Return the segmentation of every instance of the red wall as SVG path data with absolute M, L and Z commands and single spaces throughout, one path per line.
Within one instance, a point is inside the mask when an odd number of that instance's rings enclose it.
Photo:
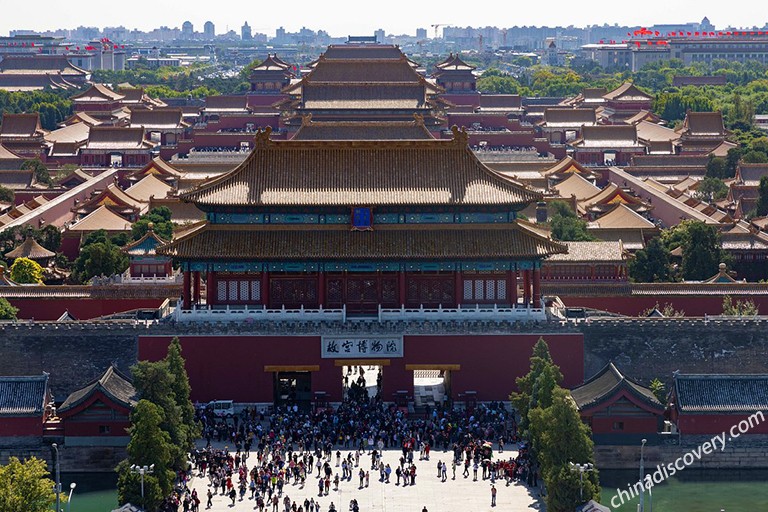
M 33 437 L 40 437 L 43 433 L 43 418 L 42 415 L 38 417 L 4 417 L 0 422 L 0 437 L 14 437 L 18 436 Z
M 592 430 L 593 434 L 614 434 L 657 433 L 659 430 L 659 422 L 658 417 L 648 416 L 650 417 L 624 416 L 611 416 L 609 417 L 593 417 L 591 421 Z M 624 426 L 623 430 L 614 430 L 612 425 L 616 422 L 623 422 Z
M 331 401 L 340 401 L 341 395 L 342 369 L 334 365 L 334 359 L 320 359 L 321 336 L 181 336 L 181 342 L 192 389 L 192 401 L 205 402 L 216 399 L 231 399 L 237 402 L 273 402 L 273 373 L 264 371 L 264 365 L 320 365 L 320 371 L 312 374 L 312 391 L 326 391 Z M 511 335 L 404 336 L 404 358 L 390 358 L 391 364 L 383 369 L 383 397 L 389 401 L 395 391 L 405 390 L 413 394 L 413 372 L 405 370 L 405 364 L 461 364 L 461 370 L 451 372 L 453 398 L 468 390 L 476 391 L 479 400 L 506 400 L 510 392 L 516 389 L 515 378 L 528 372 L 532 349 L 540 334 L 509 334 Z M 543 336 L 548 343 L 555 363 L 559 365 L 564 376 L 563 386 L 572 387 L 582 383 L 584 377 L 583 334 L 548 334 Z M 159 360 L 166 356 L 170 336 L 139 336 L 139 360 Z
M 126 429 L 130 427 L 131 423 L 127 418 L 130 413 L 130 411 L 124 407 L 115 403 L 102 393 L 98 392 L 74 409 L 69 411 L 65 411 L 62 415 L 62 422 L 65 436 L 117 437 L 128 436 Z M 110 420 L 88 419 L 78 415 L 84 411 L 97 399 L 112 408 L 119 415 L 124 415 L 127 419 L 121 420 Z M 110 427 L 110 434 L 100 434 L 99 429 L 102 425 Z
M 654 307 L 657 303 L 663 308 L 665 304 L 672 304 L 675 309 L 684 311 L 688 317 L 722 314 L 723 295 L 714 295 L 698 295 L 694 296 L 662 295 L 622 296 L 584 297 L 576 297 L 560 295 L 561 300 L 568 307 L 585 307 L 632 316 L 637 316 L 643 311 Z M 761 314 L 768 313 L 768 296 L 744 296 L 732 295 L 734 303 L 738 300 L 752 300 L 758 307 Z
M 715 435 L 725 432 L 729 437 L 731 427 L 746 419 L 750 414 L 735 414 L 731 415 L 717 414 L 703 414 L 699 415 L 693 414 L 685 414 L 678 417 L 677 424 L 680 434 L 685 435 L 694 435 L 698 434 Z M 768 434 L 768 420 L 758 424 L 753 420 L 752 424 L 756 426 L 743 435 L 756 434 Z
M 8 299 L 13 306 L 19 308 L 17 315 L 18 319 L 27 320 L 31 319 L 43 321 L 57 320 L 66 311 L 79 320 L 88 320 L 106 315 L 143 308 L 157 309 L 162 303 L 164 299 L 119 299 L 85 298 L 50 298 L 52 299 L 34 297 L 21 299 L 13 298 Z

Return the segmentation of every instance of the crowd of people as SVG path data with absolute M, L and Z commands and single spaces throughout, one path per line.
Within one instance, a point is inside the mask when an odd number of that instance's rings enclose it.
M 363 393 L 355 392 L 336 408 L 324 408 L 308 412 L 296 406 L 282 406 L 269 415 L 248 408 L 232 419 L 218 418 L 204 408 L 197 410 L 207 445 L 191 454 L 192 473 L 207 480 L 207 492 L 204 497 L 192 493 L 186 483 L 189 475 L 180 475 L 180 491 L 176 497 L 177 510 L 196 512 L 201 502 L 209 509 L 215 498 L 230 500 L 233 507 L 237 501 L 251 500 L 255 509 L 261 512 L 320 512 L 320 499 L 352 482 L 360 490 L 371 485 L 371 478 L 381 483 L 408 487 L 429 476 L 428 467 L 437 465 L 436 477 L 443 481 L 458 479 L 457 468 L 465 478 L 507 482 L 519 481 L 535 487 L 538 473 L 528 456 L 528 450 L 519 442 L 514 416 L 501 403 L 481 404 L 470 410 L 445 407 L 427 407 L 425 413 L 411 418 L 405 410 Z M 311 484 L 317 487 L 316 497 L 296 501 L 290 497 L 292 488 L 303 489 Z M 382 459 L 383 450 L 399 450 L 397 462 L 387 463 Z M 504 458 L 504 449 L 510 443 L 521 447 L 508 458 Z M 356 511 L 360 506 L 354 499 L 349 505 L 350 511 Z

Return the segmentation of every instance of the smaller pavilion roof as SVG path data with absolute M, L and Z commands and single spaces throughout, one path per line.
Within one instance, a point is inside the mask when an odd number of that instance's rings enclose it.
M 644 100 L 653 100 L 652 96 L 640 90 L 633 84 L 629 82 L 626 82 L 614 90 L 604 94 L 603 98 L 614 101 L 617 100 L 633 101 Z
M 626 258 L 624 254 L 624 249 L 620 241 L 568 241 L 563 243 L 569 248 L 567 253 L 554 254 L 548 258 L 547 262 L 560 263 L 590 262 L 597 263 L 621 263 L 625 262 Z
M 544 110 L 544 119 L 538 124 L 548 127 L 577 128 L 586 125 L 595 125 L 597 120 L 594 108 L 573 108 L 549 107 Z
M 169 243 L 169 241 L 158 236 L 150 223 L 150 227 L 143 237 L 136 241 L 130 243 L 121 248 L 122 251 L 131 256 L 146 256 L 155 255 L 157 247 Z
M 599 217 L 598 219 L 590 223 L 589 227 L 599 229 L 625 229 L 629 228 L 636 229 L 657 229 L 656 225 L 630 208 L 620 202 L 613 209 Z
M 578 174 L 574 173 L 564 180 L 557 184 L 552 186 L 552 189 L 556 191 L 562 198 L 570 198 L 571 196 L 575 196 L 578 202 L 597 195 L 602 190 Z
M 650 389 L 637 383 L 623 375 L 617 367 L 611 362 L 594 376 L 581 385 L 571 390 L 571 394 L 580 411 L 592 408 L 605 402 L 622 391 L 626 392 L 650 408 L 662 415 L 665 406 L 658 400 Z
M 138 402 L 137 392 L 130 379 L 117 370 L 114 366 L 110 366 L 99 378 L 91 382 L 84 387 L 70 394 L 64 402 L 58 409 L 58 413 L 65 413 L 76 407 L 98 392 L 103 394 L 116 403 L 132 409 Z
M 54 257 L 55 253 L 43 247 L 32 237 L 27 237 L 23 243 L 14 249 L 6 253 L 5 254 L 6 258 L 13 259 L 22 258 L 28 258 L 34 260 L 40 260 Z
M 19 114 L 3 113 L 2 120 L 2 124 L 0 127 L 0 138 L 17 138 L 24 137 L 31 138 L 45 135 L 47 132 L 41 128 L 39 113 L 26 114 L 24 113 Z
M 72 100 L 79 103 L 86 103 L 110 101 L 119 101 L 125 98 L 125 96 L 112 90 L 104 85 L 100 84 L 93 84 L 90 88 L 83 92 L 76 95 L 72 96 Z
M 149 174 L 125 190 L 126 194 L 135 199 L 142 202 L 148 202 L 151 197 L 164 198 L 174 189 L 166 182 L 159 179 L 153 174 Z
M 131 222 L 111 211 L 106 205 L 102 205 L 91 213 L 68 228 L 69 232 L 90 232 L 102 229 L 113 232 L 122 232 L 131 230 Z

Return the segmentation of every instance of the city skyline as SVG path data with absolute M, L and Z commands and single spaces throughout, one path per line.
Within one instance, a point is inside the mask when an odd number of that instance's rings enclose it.
M 473 9 L 457 2 L 446 2 L 439 11 L 433 5 L 393 0 L 387 3 L 386 8 L 376 11 L 372 4 L 344 0 L 322 3 L 297 0 L 290 10 L 276 9 L 267 4 L 260 10 L 254 8 L 254 4 L 232 0 L 217 4 L 223 7 L 212 11 L 209 4 L 201 1 L 151 3 L 144 0 L 133 1 L 128 8 L 113 11 L 73 9 L 71 4 L 45 0 L 39 4 L 15 4 L 12 15 L 0 17 L 0 35 L 6 35 L 13 30 L 30 30 L 39 32 L 90 26 L 101 28 L 118 26 L 147 31 L 163 26 L 179 29 L 184 21 L 191 21 L 196 32 L 202 32 L 204 23 L 211 20 L 218 35 L 233 29 L 238 34 L 243 23 L 248 22 L 254 32 L 273 36 L 280 26 L 291 33 L 305 27 L 315 30 L 324 30 L 334 37 L 371 34 L 381 28 L 388 34 L 415 34 L 417 28 L 427 28 L 429 37 L 434 37 L 434 25 L 463 27 L 568 26 L 612 25 L 645 26 L 699 22 L 706 16 L 718 28 L 763 26 L 768 20 L 755 18 L 744 2 L 744 8 L 739 8 L 739 2 L 727 9 L 711 0 L 697 2 L 687 1 L 671 3 L 654 0 L 644 3 L 641 11 L 628 9 L 617 12 L 615 3 L 602 0 L 579 4 L 562 0 L 551 0 L 545 9 L 517 11 L 508 8 L 509 4 L 498 1 L 487 2 L 483 8 Z

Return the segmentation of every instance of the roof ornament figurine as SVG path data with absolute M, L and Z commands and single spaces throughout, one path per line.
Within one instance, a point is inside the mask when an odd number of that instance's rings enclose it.
M 254 138 L 254 148 L 258 149 L 259 148 L 264 148 L 270 144 L 270 136 L 272 129 L 268 126 L 262 130 L 258 130 Z
M 456 144 L 464 146 L 468 145 L 468 141 L 469 137 L 464 127 L 460 128 L 454 124 L 451 128 L 453 135 L 453 139 Z

